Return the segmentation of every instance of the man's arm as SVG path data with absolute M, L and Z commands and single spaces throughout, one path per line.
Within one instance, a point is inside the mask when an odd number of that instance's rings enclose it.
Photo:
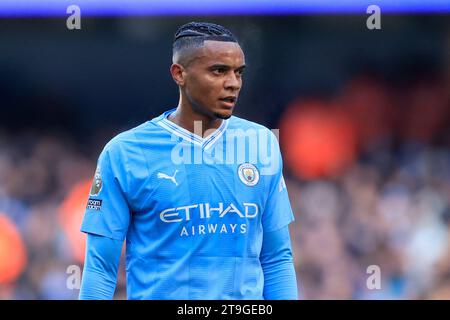
M 264 275 L 264 298 L 268 300 L 294 300 L 298 299 L 298 293 L 296 277 L 291 248 L 290 237 L 288 226 L 286 226 L 278 230 L 263 233 L 263 241 L 260 259 Z
M 116 285 L 118 268 L 120 260 L 121 252 L 123 241 L 121 241 L 106 237 L 89 233 L 88 232 L 86 246 L 86 254 L 79 298 L 81 300 L 109 300 L 113 298 Z

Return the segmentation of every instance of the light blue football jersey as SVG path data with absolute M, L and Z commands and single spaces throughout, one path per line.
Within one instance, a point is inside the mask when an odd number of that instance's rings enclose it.
M 276 135 L 263 126 L 234 116 L 223 121 L 220 127 L 205 138 L 188 131 L 166 119 L 173 109 L 155 118 L 116 136 L 104 148 L 99 159 L 81 230 L 86 232 L 126 241 L 126 259 L 127 293 L 129 299 L 263 299 L 264 278 L 259 258 L 263 239 L 263 231 L 275 231 L 289 224 L 294 219 L 282 173 L 282 160 Z

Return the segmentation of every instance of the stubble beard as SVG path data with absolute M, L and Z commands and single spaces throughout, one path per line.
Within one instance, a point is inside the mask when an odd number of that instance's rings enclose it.
M 215 117 L 220 119 L 225 120 L 229 119 L 232 115 L 233 114 L 225 115 L 218 113 L 214 113 L 214 115 Z

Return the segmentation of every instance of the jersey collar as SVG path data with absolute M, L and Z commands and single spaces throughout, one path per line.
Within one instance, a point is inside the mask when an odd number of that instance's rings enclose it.
M 169 120 L 168 121 L 168 116 L 176 110 L 176 107 L 163 113 L 161 119 L 156 123 L 171 133 L 177 136 L 182 138 L 187 141 L 199 146 L 206 150 L 208 149 L 222 136 L 228 125 L 228 120 L 223 120 L 219 128 L 218 128 L 211 134 L 204 138 L 197 135 L 185 129 L 180 126 Z

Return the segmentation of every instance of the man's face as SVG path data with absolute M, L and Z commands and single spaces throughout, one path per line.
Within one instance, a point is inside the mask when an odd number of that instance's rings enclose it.
M 183 88 L 186 96 L 195 111 L 213 118 L 227 119 L 231 116 L 239 94 L 242 84 L 242 73 L 245 66 L 245 60 L 243 52 L 238 43 L 231 42 L 211 41 L 205 41 L 203 46 L 195 51 L 193 59 L 185 69 L 186 80 Z

